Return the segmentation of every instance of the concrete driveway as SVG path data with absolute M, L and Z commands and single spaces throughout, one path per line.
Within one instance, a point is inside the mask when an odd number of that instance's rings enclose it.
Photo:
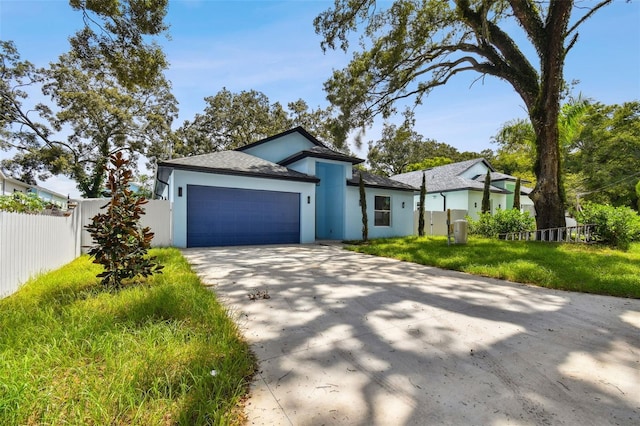
M 640 424 L 640 301 L 549 290 L 349 252 L 335 246 L 297 245 L 200 249 L 188 249 L 183 252 L 207 285 L 229 306 L 261 363 L 246 408 L 250 424 L 281 425 L 424 425 L 432 424 L 519 425 L 571 425 Z M 249 300 L 248 294 L 258 295 L 256 301 Z M 266 290 L 270 298 L 261 298 Z

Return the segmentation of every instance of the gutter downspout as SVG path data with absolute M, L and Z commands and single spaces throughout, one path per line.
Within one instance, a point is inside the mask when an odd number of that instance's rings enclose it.
M 443 211 L 447 211 L 446 200 L 446 194 L 445 196 L 442 192 L 438 193 L 443 197 L 444 200 Z

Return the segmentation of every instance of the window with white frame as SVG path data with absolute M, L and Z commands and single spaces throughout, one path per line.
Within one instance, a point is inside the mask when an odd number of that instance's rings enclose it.
M 374 201 L 374 226 L 390 226 L 390 219 L 391 211 L 390 200 L 390 196 L 375 196 Z

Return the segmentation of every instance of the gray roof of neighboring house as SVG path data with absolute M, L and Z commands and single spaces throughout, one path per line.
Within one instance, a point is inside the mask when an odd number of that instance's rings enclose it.
M 285 166 L 293 163 L 303 158 L 310 157 L 348 162 L 354 164 L 358 164 L 364 162 L 362 159 L 333 150 L 324 146 L 315 146 L 311 148 L 304 150 L 290 156 L 279 162 L 279 164 Z
M 517 177 L 510 175 L 498 172 L 492 172 L 491 171 L 490 176 L 492 182 L 504 180 L 513 181 L 515 182 L 517 179 Z M 474 180 L 481 181 L 479 182 L 484 182 L 486 175 L 478 175 Z M 521 179 L 521 183 L 529 183 L 530 181 L 525 179 Z
M 474 165 L 480 162 L 484 162 L 493 173 L 493 168 L 487 161 L 482 158 L 476 159 L 440 166 L 425 170 L 420 170 L 391 176 L 391 179 L 419 188 L 422 183 L 422 175 L 424 172 L 425 176 L 427 193 L 434 193 L 463 190 L 474 190 L 483 191 L 484 185 L 481 181 L 466 178 L 459 175 Z M 492 186 L 490 190 L 495 193 L 511 193 L 503 189 Z
M 360 173 L 362 173 L 365 187 L 372 187 L 395 190 L 408 191 L 413 191 L 411 192 L 419 191 L 419 187 L 415 187 L 409 184 L 404 183 L 388 178 L 366 172 L 354 171 L 352 178 L 347 180 L 347 185 L 354 186 L 359 186 L 360 180 Z
M 250 176 L 277 179 L 291 180 L 313 182 L 319 182 L 318 178 L 289 169 L 281 165 L 238 151 L 222 151 L 190 157 L 186 157 L 159 162 L 159 178 L 160 176 L 160 168 L 188 170 L 209 173 Z

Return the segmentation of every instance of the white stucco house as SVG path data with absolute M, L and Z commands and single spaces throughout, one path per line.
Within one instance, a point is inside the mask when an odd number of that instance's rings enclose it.
M 33 193 L 46 202 L 54 205 L 63 210 L 66 210 L 68 205 L 68 196 L 64 195 L 37 185 L 31 185 L 8 176 L 0 168 L 0 195 L 10 195 L 16 192 L 29 193 Z
M 178 247 L 189 247 L 297 243 L 311 243 L 317 240 L 356 240 L 362 237 L 362 218 L 359 197 L 360 172 L 354 171 L 353 166 L 364 160 L 332 150 L 302 128 L 298 127 L 231 151 L 225 151 L 158 162 L 154 192 L 156 197 L 171 200 L 173 207 L 172 224 L 173 244 Z M 413 202 L 417 189 L 412 185 L 362 172 L 365 187 L 369 234 L 370 238 L 411 235 L 413 231 Z
M 499 209 L 511 209 L 513 206 L 516 177 L 497 172 L 485 159 L 479 158 L 471 160 L 449 164 L 428 169 L 410 172 L 391 176 L 391 179 L 420 188 L 424 172 L 427 192 L 425 203 L 425 211 L 466 210 L 472 219 L 477 219 L 481 209 L 484 186 L 487 171 L 490 171 L 491 182 L 490 193 L 491 213 L 495 213 Z M 521 211 L 528 211 L 535 216 L 532 200 L 527 196 L 532 190 L 521 185 L 529 181 L 521 181 L 520 201 L 521 205 Z M 414 208 L 418 209 L 419 199 L 419 194 L 414 199 Z

